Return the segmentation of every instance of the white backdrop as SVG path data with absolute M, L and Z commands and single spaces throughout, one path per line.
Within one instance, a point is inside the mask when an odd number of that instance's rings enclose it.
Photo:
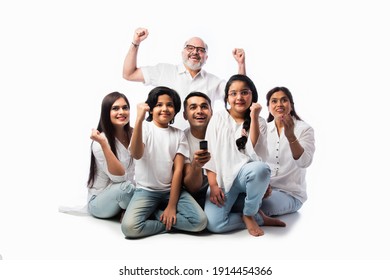
M 123 239 L 118 225 L 114 225 L 115 234 L 104 239 L 94 240 L 95 232 L 104 231 L 105 223 L 94 224 L 91 220 L 58 213 L 58 206 L 84 203 L 89 165 L 90 130 L 97 125 L 102 98 L 109 92 L 120 91 L 127 95 L 132 105 L 131 124 L 135 118 L 135 105 L 145 100 L 150 88 L 138 83 L 126 82 L 122 77 L 122 65 L 136 27 L 149 28 L 149 37 L 140 45 L 138 65 L 151 65 L 161 62 L 179 63 L 181 49 L 185 40 L 192 36 L 201 36 L 209 44 L 209 58 L 204 69 L 226 79 L 236 72 L 237 66 L 230 52 L 236 46 L 246 50 L 247 73 L 257 85 L 263 107 L 262 116 L 266 118 L 265 93 L 274 86 L 287 86 L 293 93 L 298 114 L 315 128 L 317 149 L 313 165 L 308 170 L 308 187 L 309 199 L 299 215 L 299 221 L 293 232 L 278 238 L 251 240 L 245 258 L 294 259 L 389 260 L 388 197 L 386 168 L 389 151 L 387 144 L 388 107 L 387 103 L 390 57 L 389 29 L 390 23 L 386 1 L 231 1 L 155 1 L 151 0 L 135 1 L 21 1 L 1 1 L 0 8 L 1 44 L 0 51 L 1 147 L 0 254 L 4 260 L 20 260 L 75 259 L 84 260 L 149 259 L 149 253 L 124 251 L 122 245 L 130 242 L 137 249 L 137 243 Z M 223 241 L 228 236 L 210 237 L 221 249 L 219 259 L 234 260 L 236 256 Z M 89 237 L 97 244 L 115 244 L 118 237 L 121 245 L 108 251 L 88 251 Z M 213 258 L 208 252 L 212 245 L 202 238 L 204 253 L 184 254 L 189 259 Z M 174 250 L 163 253 L 166 259 L 182 259 L 181 248 L 172 243 Z M 74 234 L 78 223 L 83 223 L 83 235 Z M 247 246 L 246 236 L 241 247 Z

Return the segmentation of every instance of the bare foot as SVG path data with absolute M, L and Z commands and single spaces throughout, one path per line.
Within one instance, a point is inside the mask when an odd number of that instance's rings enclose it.
M 254 236 L 260 236 L 264 235 L 264 231 L 260 228 L 253 216 L 249 216 L 243 215 L 243 220 L 247 228 L 249 233 Z
M 266 215 L 260 210 L 259 209 L 259 213 L 262 217 L 264 222 L 264 226 L 273 226 L 284 227 L 286 226 L 285 222 L 284 222 L 279 219 L 270 217 Z

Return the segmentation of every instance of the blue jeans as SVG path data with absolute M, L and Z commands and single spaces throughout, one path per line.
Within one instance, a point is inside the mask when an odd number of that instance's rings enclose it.
M 135 188 L 130 181 L 127 181 L 119 183 L 113 183 L 106 187 L 102 192 L 97 195 L 93 195 L 88 203 L 88 210 L 91 215 L 98 218 L 110 218 L 115 216 L 121 212 L 121 210 L 126 209 L 133 195 Z
M 164 192 L 150 191 L 143 189 L 137 188 L 122 220 L 121 230 L 127 238 L 135 238 L 144 237 L 164 232 L 166 231 L 166 227 L 159 219 L 163 211 L 159 209 L 159 206 L 168 202 L 170 194 L 169 192 Z M 207 222 L 207 217 L 201 208 L 191 195 L 186 191 L 182 190 L 177 204 L 176 223 L 173 228 L 180 230 L 192 232 L 199 232 L 206 228 Z M 148 219 L 154 214 L 155 219 Z
M 302 206 L 302 202 L 296 198 L 284 192 L 277 189 L 273 189 L 271 194 L 268 198 L 264 199 L 261 206 L 261 210 L 268 216 L 277 216 L 295 212 L 299 210 Z
M 242 215 L 253 216 L 260 226 L 264 223 L 262 218 L 258 213 L 261 202 L 270 181 L 270 169 L 268 165 L 260 161 L 250 162 L 242 167 L 234 181 L 229 193 L 225 193 L 225 202 L 223 206 L 219 207 L 210 201 L 210 190 L 208 190 L 205 205 L 205 210 L 208 220 L 207 230 L 216 233 L 221 233 L 246 228 L 246 226 L 242 219 Z M 232 212 L 232 208 L 240 194 L 241 193 L 246 193 L 242 212 Z

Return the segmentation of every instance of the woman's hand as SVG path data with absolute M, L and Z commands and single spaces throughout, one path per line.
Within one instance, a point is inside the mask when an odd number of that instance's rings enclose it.
M 105 135 L 100 133 L 98 130 L 93 128 L 91 134 L 90 139 L 93 139 L 91 140 L 98 142 L 101 146 L 104 143 L 108 143 L 108 141 Z

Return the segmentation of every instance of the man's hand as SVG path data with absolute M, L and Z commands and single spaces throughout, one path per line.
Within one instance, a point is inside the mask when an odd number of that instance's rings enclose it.
M 148 30 L 145 28 L 137 28 L 134 33 L 133 38 L 133 43 L 138 45 L 144 40 L 148 37 Z

